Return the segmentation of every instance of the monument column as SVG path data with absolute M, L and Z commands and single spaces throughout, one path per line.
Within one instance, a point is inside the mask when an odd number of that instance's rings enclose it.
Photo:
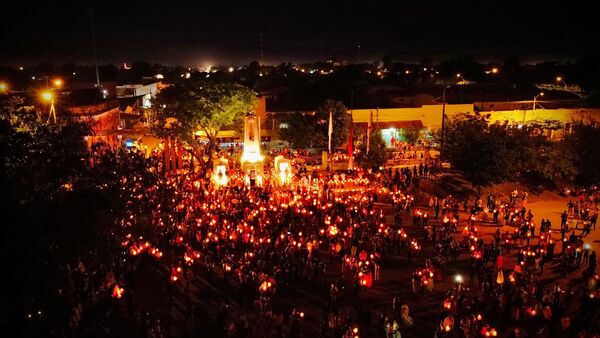
M 260 119 L 254 114 L 250 113 L 245 116 L 244 125 L 244 136 L 243 151 L 241 161 L 242 169 L 246 176 L 246 180 L 251 186 L 255 185 L 262 186 L 263 174 L 263 162 L 264 156 L 261 155 L 260 148 L 261 143 L 260 130 Z

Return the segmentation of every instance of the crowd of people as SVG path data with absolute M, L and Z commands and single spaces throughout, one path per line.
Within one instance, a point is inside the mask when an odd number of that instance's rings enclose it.
M 376 173 L 358 169 L 339 174 L 325 171 L 299 174 L 291 184 L 283 186 L 265 172 L 262 186 L 249 186 L 239 170 L 229 172 L 228 186 L 215 186 L 211 172 L 187 167 L 177 171 L 155 176 L 156 182 L 148 186 L 135 179 L 123 178 L 124 190 L 132 194 L 131 212 L 125 214 L 121 221 L 125 229 L 122 244 L 130 262 L 138 262 L 141 255 L 148 255 L 168 266 L 169 280 L 167 295 L 172 298 L 180 287 L 184 288 L 198 278 L 213 283 L 219 279 L 219 309 L 231 309 L 237 307 L 258 322 L 267 323 L 279 314 L 273 309 L 273 296 L 279 288 L 300 283 L 323 285 L 329 283 L 331 272 L 327 265 L 341 266 L 341 273 L 331 284 L 330 301 L 323 325 L 323 333 L 336 337 L 348 328 L 353 317 L 348 314 L 348 305 L 336 296 L 336 291 L 349 285 L 355 294 L 377 282 L 380 277 L 380 259 L 387 252 L 403 252 L 410 257 L 418 247 L 406 235 L 401 224 L 386 224 L 384 212 L 376 203 L 387 202 L 394 204 L 397 210 L 410 214 L 413 197 L 398 189 L 390 190 L 391 173 L 385 172 Z M 292 324 L 302 320 L 291 312 L 286 312 L 280 326 L 252 325 L 252 336 L 269 336 L 285 329 L 295 331 Z M 232 311 L 222 318 L 222 325 L 232 336 L 249 329 L 240 324 L 238 311 Z M 153 210 L 150 218 L 143 223 L 136 223 L 141 216 L 139 202 Z M 148 233 L 148 226 L 156 230 L 151 235 L 139 236 L 140 232 Z M 157 162 L 156 173 L 164 171 Z
M 359 169 L 343 172 L 298 170 L 289 184 L 282 184 L 266 170 L 261 184 L 249 185 L 240 169 L 229 171 L 227 186 L 216 185 L 210 169 L 187 162 L 178 170 L 166 170 L 160 152 L 135 165 L 147 166 L 138 176 L 123 175 L 119 178 L 122 196 L 128 200 L 126 210 L 117 221 L 123 231 L 117 235 L 122 252 L 119 262 L 108 268 L 110 278 L 100 280 L 98 288 L 135 313 L 141 336 L 162 337 L 173 330 L 181 333 L 182 327 L 173 328 L 168 312 L 175 307 L 191 315 L 188 327 L 194 336 L 212 329 L 215 334 L 234 337 L 300 337 L 314 329 L 323 337 L 378 337 L 409 337 L 416 327 L 426 324 L 413 319 L 414 303 L 451 285 L 441 300 L 440 323 L 431 334 L 437 337 L 486 337 L 499 335 L 502 329 L 514 330 L 514 336 L 523 337 L 524 332 L 550 336 L 588 336 L 593 331 L 580 325 L 585 320 L 597 320 L 593 307 L 598 297 L 596 255 L 583 240 L 595 223 L 598 196 L 570 203 L 566 211 L 567 219 L 558 232 L 547 219 L 537 223 L 532 211 L 526 208 L 527 194 L 476 196 L 471 203 L 450 195 L 417 201 L 418 180 L 434 178 L 435 168 L 427 164 L 375 172 Z M 399 295 L 390 299 L 388 312 L 361 306 L 360 299 L 367 288 L 377 288 L 382 281 L 390 260 L 399 258 L 412 273 L 409 290 L 387 290 Z M 132 276 L 147 273 L 149 267 L 159 272 L 163 279 L 164 311 L 133 310 L 141 295 L 136 293 Z M 322 297 L 322 318 L 281 297 L 298 288 L 311 288 Z M 560 263 L 562 277 L 585 265 L 581 280 L 566 289 L 544 281 L 544 264 Z M 468 261 L 468 276 L 451 276 L 452 266 L 463 259 Z M 497 227 L 493 233 L 484 234 L 480 227 Z M 572 231 L 580 225 L 584 228 L 580 235 Z M 501 225 L 512 227 L 512 231 L 500 230 Z M 555 252 L 559 241 L 562 253 Z

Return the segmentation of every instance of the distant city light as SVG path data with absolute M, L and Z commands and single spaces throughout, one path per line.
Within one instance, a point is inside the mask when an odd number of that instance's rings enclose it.
M 7 92 L 8 90 L 8 84 L 4 82 L 0 82 L 0 92 Z
M 499 69 L 498 71 L 498 68 L 492 68 L 492 73 L 494 74 L 498 73 Z
M 228 69 L 228 73 L 229 71 L 230 73 L 234 71 L 234 67 L 229 67 Z
M 161 74 L 156 74 L 155 77 L 157 79 L 164 79 L 164 76 Z
M 61 87 L 63 84 L 63 80 L 61 79 L 55 79 L 53 82 L 53 84 L 57 87 Z

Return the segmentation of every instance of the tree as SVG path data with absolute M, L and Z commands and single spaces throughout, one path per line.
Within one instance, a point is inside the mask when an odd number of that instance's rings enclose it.
M 416 142 L 419 138 L 421 133 L 419 129 L 413 128 L 406 128 L 401 130 L 406 140 L 409 144 L 415 144 Z
M 90 150 L 84 138 L 91 131 L 86 124 L 62 117 L 57 124 L 44 124 L 32 108 L 25 106 L 22 98 L 0 96 L 0 207 L 3 217 L 3 235 L 0 240 L 3 257 L 13 257 L 5 263 L 7 290 L 0 297 L 3 313 L 4 328 L 24 336 L 83 335 L 97 328 L 97 323 L 108 329 L 106 313 L 111 313 L 111 321 L 120 316 L 127 320 L 131 313 L 120 314 L 117 303 L 107 302 L 111 292 L 102 287 L 113 276 L 127 285 L 132 268 L 123 259 L 122 240 L 128 232 L 152 240 L 163 233 L 164 228 L 151 223 L 149 216 L 159 203 L 167 210 L 176 210 L 173 193 L 163 193 L 164 189 L 174 189 L 171 185 L 159 179 L 155 162 L 141 154 L 94 145 Z M 73 313 L 76 308 L 81 310 L 81 315 L 85 320 L 73 321 Z M 142 199 L 140 192 L 148 193 Z
M 577 183 L 588 185 L 600 183 L 600 150 L 600 130 L 595 121 L 579 121 L 573 124 L 572 132 L 564 137 L 563 142 L 565 149 L 565 153 L 570 154 L 574 157 L 573 162 L 578 172 L 576 179 Z
M 441 154 L 443 159 L 450 162 L 476 184 L 487 184 L 517 178 L 520 164 L 517 160 L 517 154 L 522 149 L 517 146 L 517 142 L 509 137 L 510 129 L 505 125 L 496 124 L 488 125 L 489 115 L 463 115 L 449 121 L 446 125 L 445 140 Z
M 319 131 L 317 131 L 314 114 L 302 113 L 294 113 L 286 115 L 282 120 L 283 122 L 279 132 L 280 137 L 288 142 L 294 148 L 298 148 L 302 149 L 320 147 L 328 141 Z
M 446 122 L 445 131 L 445 141 L 441 150 L 441 155 L 443 159 L 449 161 L 455 167 L 462 171 L 470 179 L 477 183 L 487 182 L 490 178 L 486 171 L 481 170 L 487 167 L 492 167 L 492 152 L 496 149 L 489 149 L 494 145 L 487 142 L 483 143 L 482 136 L 487 130 L 487 120 L 481 116 L 461 116 Z
M 578 169 L 575 165 L 576 155 L 568 150 L 562 142 L 557 143 L 551 142 L 547 142 L 547 143 L 539 147 L 533 152 L 533 156 L 531 162 L 531 170 L 547 180 L 555 181 L 560 180 L 573 181 L 576 177 L 578 173 Z
M 158 94 L 153 104 L 155 113 L 153 124 L 153 129 L 159 137 L 170 136 L 177 137 L 187 145 L 198 160 L 203 161 L 202 148 L 195 140 L 194 135 L 195 131 L 203 131 L 208 139 L 208 147 L 209 163 L 211 160 L 212 154 L 216 146 L 218 132 L 225 127 L 230 126 L 239 129 L 244 116 L 252 111 L 255 105 L 256 95 L 252 90 L 242 86 L 233 84 L 214 84 L 191 80 L 183 82 L 165 89 Z
M 562 144 L 553 143 L 539 133 L 539 125 L 528 125 L 517 128 L 506 123 L 502 124 L 498 123 L 489 124 L 489 115 L 462 115 L 447 124 L 446 138 L 442 152 L 442 158 L 449 161 L 460 170 L 475 184 L 485 184 L 522 179 L 530 183 L 534 181 L 543 184 L 552 184 L 557 180 L 571 180 L 578 173 L 578 168 L 573 166 L 573 157 Z
M 357 157 L 357 161 L 362 167 L 369 168 L 378 168 L 383 165 L 384 165 L 388 158 L 388 154 L 386 151 L 386 146 L 379 129 L 375 129 L 371 132 L 370 141 L 369 152 L 367 155 L 367 149 L 366 142 L 360 145 L 359 150 Z
M 332 147 L 339 147 L 347 141 L 348 133 L 349 129 L 350 117 L 344 104 L 340 101 L 326 100 L 317 110 L 314 114 L 291 114 L 283 118 L 282 122 L 287 126 L 284 128 L 280 129 L 280 137 L 288 142 L 294 147 L 303 148 L 313 147 L 320 148 L 328 148 L 328 142 L 329 119 L 331 111 L 333 119 Z

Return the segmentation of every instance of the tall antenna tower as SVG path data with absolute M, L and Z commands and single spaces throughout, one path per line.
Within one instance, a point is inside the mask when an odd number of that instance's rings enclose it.
M 259 63 L 263 64 L 264 54 L 264 43 L 262 30 L 259 35 Z
M 96 88 L 100 88 L 99 74 L 97 57 L 96 44 L 95 34 L 94 19 L 94 12 L 93 5 L 88 6 L 88 13 L 90 16 L 90 23 L 91 33 L 92 45 L 94 61 L 96 77 Z

